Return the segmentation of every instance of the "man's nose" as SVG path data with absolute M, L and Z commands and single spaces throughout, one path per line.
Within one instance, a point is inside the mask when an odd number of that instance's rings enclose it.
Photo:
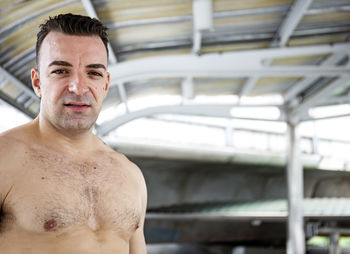
M 81 73 L 76 73 L 72 78 L 68 87 L 69 92 L 74 93 L 77 95 L 83 95 L 89 91 L 88 86 Z

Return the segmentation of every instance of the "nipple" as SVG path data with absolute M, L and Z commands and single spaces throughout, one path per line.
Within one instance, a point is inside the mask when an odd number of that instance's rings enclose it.
M 46 221 L 44 224 L 44 226 L 45 230 L 50 230 L 57 226 L 57 221 L 54 219 L 53 219 Z

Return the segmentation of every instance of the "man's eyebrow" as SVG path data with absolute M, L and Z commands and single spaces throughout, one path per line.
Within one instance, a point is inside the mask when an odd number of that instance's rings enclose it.
M 72 67 L 73 65 L 68 62 L 64 61 L 56 60 L 52 62 L 49 64 L 49 67 L 54 65 L 65 66 Z
M 105 70 L 106 70 L 106 67 L 102 64 L 90 64 L 85 67 L 90 68 L 101 68 Z

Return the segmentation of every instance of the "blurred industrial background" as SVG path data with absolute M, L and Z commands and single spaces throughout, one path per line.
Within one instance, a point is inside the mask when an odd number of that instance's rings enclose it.
M 142 169 L 148 186 L 148 208 L 145 229 L 148 253 L 211 253 L 215 254 L 282 253 L 350 253 L 350 110 L 350 0 L 103 0 L 0 0 L 0 132 L 36 117 L 40 104 L 31 87 L 30 71 L 35 65 L 35 42 L 39 24 L 49 17 L 62 13 L 85 14 L 99 19 L 109 28 L 111 88 L 95 128 L 95 133 L 116 150 L 125 154 Z

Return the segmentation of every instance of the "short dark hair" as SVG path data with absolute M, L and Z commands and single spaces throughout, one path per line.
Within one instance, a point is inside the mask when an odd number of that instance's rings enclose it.
M 61 32 L 70 35 L 78 35 L 87 36 L 96 35 L 100 37 L 106 49 L 108 58 L 108 40 L 107 27 L 102 24 L 99 20 L 85 16 L 69 13 L 67 14 L 61 14 L 52 18 L 51 17 L 44 23 L 39 26 L 40 30 L 37 35 L 36 50 L 36 62 L 39 67 L 39 54 L 42 42 L 48 34 L 48 33 L 52 31 Z

